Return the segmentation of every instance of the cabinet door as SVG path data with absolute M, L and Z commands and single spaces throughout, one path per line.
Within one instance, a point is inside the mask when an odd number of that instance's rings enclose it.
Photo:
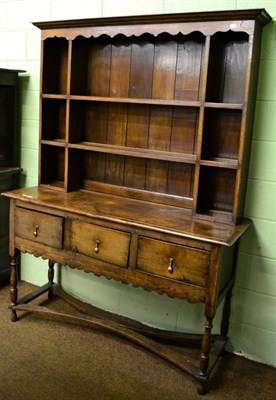
M 127 267 L 129 249 L 130 237 L 129 233 L 116 230 L 77 220 L 71 220 L 70 241 L 70 249 L 75 252 L 79 253 L 113 264 L 123 267 Z
M 144 272 L 186 283 L 188 283 L 203 287 L 207 287 L 207 283 L 210 253 L 206 251 L 201 250 L 157 240 L 150 239 L 142 236 L 139 240 L 138 248 L 137 269 Z

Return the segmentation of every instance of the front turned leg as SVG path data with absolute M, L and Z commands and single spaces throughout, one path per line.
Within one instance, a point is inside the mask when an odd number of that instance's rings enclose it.
M 201 381 L 197 383 L 197 393 L 200 395 L 205 395 L 207 392 L 206 386 L 206 382 L 201 382 Z
M 200 366 L 199 377 L 203 379 L 198 381 L 197 390 L 198 394 L 202 395 L 206 393 L 206 388 L 207 372 L 209 364 L 209 355 L 211 343 L 211 337 L 212 323 L 212 319 L 207 318 L 205 322 L 205 330 L 203 338 L 201 347 Z
M 18 283 L 17 278 L 17 254 L 15 254 L 15 255 L 11 257 L 10 268 L 10 298 L 11 302 L 10 307 L 12 311 L 11 312 L 11 321 L 16 323 L 17 319 L 17 314 L 14 308 L 17 304 L 18 295 L 17 284 Z
M 55 262 L 50 260 L 48 262 L 48 286 L 49 284 L 48 298 L 49 300 L 53 298 L 52 284 L 53 286 L 54 284 L 54 268 Z

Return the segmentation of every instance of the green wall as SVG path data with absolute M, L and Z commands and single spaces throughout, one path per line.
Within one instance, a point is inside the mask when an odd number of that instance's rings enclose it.
M 276 0 L 255 1 L 241 0 L 224 0 L 218 1 L 194 0 L 19 0 L 0 1 L 0 67 L 25 69 L 27 72 L 21 76 L 21 102 L 22 106 L 21 127 L 21 164 L 24 169 L 21 182 L 22 186 L 32 186 L 37 185 L 38 151 L 39 85 L 40 33 L 30 22 L 32 21 L 140 14 L 252 8 L 265 8 L 275 20 L 264 28 L 263 36 L 251 159 L 245 209 L 245 215 L 253 220 L 252 227 L 241 240 L 238 257 L 237 276 L 233 297 L 228 349 L 242 354 L 260 362 L 276 365 L 276 209 L 275 205 L 276 193 L 276 65 Z M 93 304 L 165 329 L 201 331 L 203 320 L 203 307 L 199 305 L 192 308 L 185 302 L 137 289 L 62 266 L 60 272 L 61 283 L 67 291 L 84 300 Z M 21 278 L 38 285 L 45 283 L 47 276 L 47 263 L 28 255 L 22 255 Z M 215 323 L 215 330 L 218 330 L 221 309 L 218 313 Z

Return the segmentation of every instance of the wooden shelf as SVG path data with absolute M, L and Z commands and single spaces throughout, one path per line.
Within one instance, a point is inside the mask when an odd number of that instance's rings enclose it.
M 44 99 L 62 100 L 66 100 L 67 99 L 67 95 L 65 93 L 63 94 L 52 94 L 48 93 L 50 94 L 43 94 L 40 96 Z
M 64 193 L 65 189 L 64 183 L 65 182 L 56 180 L 57 181 L 52 181 L 47 184 L 40 184 L 41 188 L 53 190 L 63 191 Z
M 67 147 L 74 149 L 86 150 L 95 151 L 100 153 L 115 154 L 134 157 L 149 159 L 161 160 L 175 162 L 195 164 L 196 160 L 196 156 L 191 154 L 186 154 L 166 151 L 162 151 L 147 149 L 133 148 L 125 146 L 110 145 L 106 144 L 96 143 L 83 142 L 75 144 L 70 143 Z
M 223 168 L 238 169 L 238 160 L 219 158 L 212 158 L 214 159 L 206 160 L 202 160 L 200 161 L 200 165 L 207 166 Z
M 174 106 L 195 107 L 200 107 L 201 102 L 197 101 L 180 100 L 172 99 L 160 99 L 142 98 L 120 97 L 115 97 L 93 96 L 84 96 L 70 95 L 69 98 L 70 100 L 87 101 L 101 102 L 114 103 L 140 104 L 156 105 L 163 106 L 161 105 L 168 106 Z
M 61 147 L 65 147 L 66 145 L 66 144 L 65 140 L 58 139 L 55 139 L 51 140 L 41 140 L 41 145 L 45 145 Z
M 205 102 L 204 105 L 207 108 L 218 108 L 225 109 L 242 110 L 243 108 L 243 104 L 239 103 L 221 103 L 209 102 Z
M 68 99 L 72 100 L 83 101 L 115 103 L 140 104 L 173 106 L 192 107 L 197 107 L 204 106 L 208 108 L 215 108 L 230 109 L 243 110 L 243 103 L 223 103 L 211 102 L 191 101 L 187 100 L 167 99 L 134 98 L 129 97 L 125 97 L 91 96 L 77 95 L 55 94 L 42 94 L 42 98 L 49 99 Z
M 64 100 L 68 99 L 73 100 L 87 102 L 91 101 L 92 102 L 118 103 L 135 104 L 140 104 L 172 106 L 195 107 L 200 107 L 202 103 L 199 101 L 180 100 L 174 99 L 161 99 L 141 98 L 121 97 L 99 96 L 72 95 L 60 94 L 43 93 L 42 96 L 43 99 Z

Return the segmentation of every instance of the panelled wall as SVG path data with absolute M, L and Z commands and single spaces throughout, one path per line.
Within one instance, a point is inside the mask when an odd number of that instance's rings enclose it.
M 24 69 L 27 73 L 21 75 L 21 165 L 24 171 L 21 180 L 21 186 L 33 186 L 37 184 L 38 158 L 38 140 L 40 31 L 30 23 L 36 21 L 107 16 L 141 14 L 252 8 L 265 8 L 275 20 L 264 28 L 263 35 L 251 158 L 245 208 L 245 215 L 253 219 L 253 226 L 242 239 L 238 255 L 237 276 L 232 303 L 229 350 L 237 352 L 261 362 L 276 365 L 276 193 L 276 22 L 276 0 L 223 0 L 219 1 L 195 0 L 110 0 L 0 0 L 0 67 Z M 150 293 L 78 271 L 71 270 L 67 267 L 61 267 L 58 276 L 65 289 L 86 301 L 99 306 L 162 328 L 180 330 L 199 329 L 203 322 L 201 305 L 196 306 L 192 314 L 186 303 L 155 294 Z M 47 275 L 47 265 L 40 259 L 30 260 L 31 256 L 23 255 L 21 265 L 21 279 L 40 285 L 45 282 Z M 197 44 L 199 53 L 201 44 L 200 39 Z M 191 95 L 196 96 L 195 91 L 191 90 Z M 99 110 L 90 110 L 97 114 Z

